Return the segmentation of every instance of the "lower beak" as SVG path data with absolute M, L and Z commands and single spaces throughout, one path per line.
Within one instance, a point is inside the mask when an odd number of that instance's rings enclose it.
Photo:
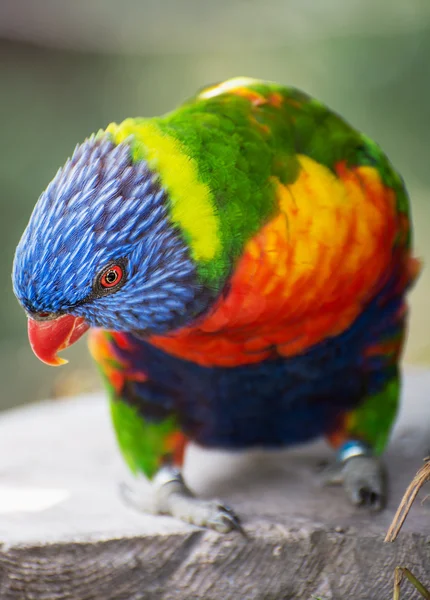
M 28 317 L 28 334 L 31 347 L 37 357 L 42 361 L 51 366 L 58 366 L 67 363 L 68 361 L 57 356 L 57 353 L 63 350 L 75 342 L 87 331 L 89 327 L 82 317 L 77 317 L 69 315 L 64 315 L 52 320 L 40 321 Z

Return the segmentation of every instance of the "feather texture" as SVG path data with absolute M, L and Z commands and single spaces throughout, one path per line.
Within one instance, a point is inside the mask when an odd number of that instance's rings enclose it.
M 385 445 L 396 411 L 399 392 L 399 364 L 406 322 L 406 294 L 419 272 L 419 263 L 413 256 L 408 196 L 402 179 L 378 146 L 321 103 L 298 90 L 263 81 L 239 78 L 206 88 L 176 110 L 161 117 L 128 119 L 119 125 L 114 123 L 79 146 L 40 198 L 16 252 L 13 277 L 15 293 L 28 313 L 58 316 L 67 313 L 81 317 L 92 327 L 90 346 L 108 385 L 119 443 L 130 467 L 151 476 L 168 461 L 180 464 L 188 438 L 214 447 L 278 446 L 301 442 L 325 434 L 336 447 L 351 438 L 363 440 L 379 453 Z M 94 290 L 101 269 L 112 260 L 121 260 L 127 276 L 119 291 L 97 296 Z

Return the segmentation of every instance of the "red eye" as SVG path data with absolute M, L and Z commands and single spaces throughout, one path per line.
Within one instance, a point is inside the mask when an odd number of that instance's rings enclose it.
M 104 272 L 100 279 L 100 285 L 104 288 L 112 288 L 119 284 L 123 277 L 123 270 L 121 266 L 117 265 L 112 265 Z

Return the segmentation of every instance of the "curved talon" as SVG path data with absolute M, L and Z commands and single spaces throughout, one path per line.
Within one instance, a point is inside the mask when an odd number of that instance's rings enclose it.
M 379 501 L 380 497 L 379 494 L 365 486 L 363 486 L 354 490 L 354 504 L 367 507 L 374 509 L 379 509 Z
M 236 514 L 230 507 L 226 505 L 218 504 L 218 508 L 219 512 L 212 521 L 208 525 L 216 530 L 221 533 L 226 533 L 233 530 L 238 531 L 242 535 L 247 538 L 248 537 L 240 522 L 239 518 Z

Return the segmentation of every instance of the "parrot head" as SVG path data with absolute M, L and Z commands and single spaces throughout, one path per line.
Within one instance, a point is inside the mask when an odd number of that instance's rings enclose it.
M 184 325 L 203 311 L 209 302 L 208 289 L 199 283 L 198 274 L 182 232 L 169 218 L 169 198 L 156 173 L 150 171 L 145 161 L 134 162 L 130 140 L 116 144 L 102 131 L 77 146 L 71 158 L 59 171 L 39 199 L 16 250 L 12 274 L 14 292 L 27 314 L 30 343 L 36 355 L 47 364 L 57 365 L 67 362 L 57 356 L 58 352 L 78 340 L 89 327 L 134 333 L 142 336 L 166 333 Z

